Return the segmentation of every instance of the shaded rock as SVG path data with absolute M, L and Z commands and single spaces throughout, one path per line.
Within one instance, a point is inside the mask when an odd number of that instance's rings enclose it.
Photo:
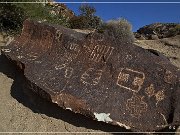
M 26 78 L 26 85 L 33 91 L 49 101 L 57 104 L 61 107 L 97 120 L 112 124 L 121 126 L 134 131 L 157 131 L 169 126 L 176 126 L 180 124 L 180 100 L 177 96 L 180 94 L 179 83 L 179 69 L 174 66 L 166 59 L 161 56 L 156 52 L 146 50 L 131 44 L 126 44 L 116 43 L 112 38 L 107 35 L 100 34 L 95 32 L 88 34 L 81 33 L 59 26 L 25 20 L 23 31 L 20 37 L 18 37 L 6 47 L 3 49 L 2 53 L 19 67 L 23 71 Z

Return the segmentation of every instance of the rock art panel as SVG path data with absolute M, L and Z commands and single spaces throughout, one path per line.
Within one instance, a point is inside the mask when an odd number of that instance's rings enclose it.
M 80 33 L 70 29 L 59 26 L 27 20 L 24 23 L 22 34 L 14 39 L 8 46 L 2 49 L 2 54 L 12 61 L 22 70 L 27 81 L 26 82 L 30 89 L 49 101 L 55 103 L 59 106 L 72 111 L 76 113 L 80 113 L 93 119 L 98 121 L 102 121 L 111 124 L 124 127 L 133 131 L 157 131 L 169 126 L 175 126 L 180 125 L 179 112 L 180 114 L 180 101 L 178 96 L 180 92 L 179 83 L 180 82 L 179 75 L 180 77 L 179 69 L 170 64 L 170 62 L 165 59 L 139 47 L 132 44 L 119 43 L 105 33 L 99 33 L 95 32 L 88 34 Z

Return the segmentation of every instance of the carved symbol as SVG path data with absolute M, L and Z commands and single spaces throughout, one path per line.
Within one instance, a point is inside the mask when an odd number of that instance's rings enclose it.
M 7 53 L 11 52 L 11 50 L 9 49 L 3 49 L 1 50 Z
M 54 67 L 56 68 L 54 69 L 59 70 L 65 68 L 68 64 L 66 63 L 67 64 L 62 64 Z
M 67 46 L 65 47 L 70 50 L 71 51 L 72 51 L 76 54 L 78 54 L 80 50 L 80 46 L 78 44 L 74 43 L 71 43 Z
M 95 62 L 99 62 L 103 60 L 104 61 L 106 62 L 109 58 L 112 53 L 112 52 L 114 48 L 114 47 L 105 46 L 101 45 L 96 45 L 93 49 L 93 50 L 90 55 L 89 59 L 95 61 Z
M 126 60 L 128 61 L 132 60 L 133 56 L 132 58 L 132 55 L 126 55 Z
M 70 50 L 73 50 L 79 52 L 79 48 L 78 50 L 79 45 L 77 44 L 70 44 L 70 48 L 69 46 Z
M 126 68 L 127 69 L 122 68 L 120 73 L 119 73 L 117 81 L 117 85 L 123 88 L 136 92 L 138 92 L 141 88 L 145 78 L 145 76 L 143 72 L 134 71 L 134 70 Z
M 155 94 L 156 101 L 157 101 L 156 105 L 159 104 L 157 103 L 161 101 L 164 100 L 165 96 L 165 95 L 163 90 L 159 91 Z
M 69 67 L 67 67 L 65 71 L 65 76 L 66 78 L 70 78 L 73 72 L 73 68 Z
M 65 47 L 67 50 L 63 57 L 66 59 L 68 59 L 66 60 L 70 62 L 74 59 L 76 59 L 79 54 L 80 50 L 80 48 L 78 44 L 73 44 L 71 43 L 65 46 Z
M 163 90 L 159 91 L 156 93 L 155 94 L 155 89 L 153 84 L 150 85 L 150 86 L 145 89 L 145 93 L 147 94 L 149 98 L 153 96 L 155 97 L 157 102 L 156 103 L 157 106 L 158 102 L 162 101 L 163 99 L 164 101 L 165 95 Z
M 56 31 L 55 39 L 59 42 L 61 41 L 62 36 L 62 32 L 59 30 Z
M 127 74 L 123 73 L 125 74 L 120 74 L 118 77 L 118 81 L 123 82 L 128 82 L 129 76 L 129 74 Z
M 60 70 L 65 69 L 65 73 L 64 77 L 66 78 L 70 78 L 72 75 L 74 69 L 70 67 L 67 67 L 68 64 L 60 64 L 62 65 L 55 66 L 56 71 L 57 70 Z
M 173 73 L 171 71 L 167 70 L 166 70 L 164 78 L 164 81 L 171 84 L 175 81 L 177 76 L 173 75 Z
M 142 78 L 136 77 L 135 76 L 133 83 L 132 84 L 136 86 L 141 86 L 143 84 L 144 80 L 140 79 Z
M 146 104 L 143 100 L 143 97 L 133 94 L 134 95 L 130 98 L 132 99 L 128 99 L 126 105 L 127 109 L 130 110 L 131 117 L 132 116 L 137 118 L 141 116 L 142 114 L 143 113 L 147 111 L 147 106 L 148 108 L 147 102 Z
M 96 70 L 93 68 L 89 68 L 86 72 L 82 74 L 81 79 L 80 79 L 82 83 L 92 85 L 97 85 L 99 82 L 101 78 L 102 74 L 103 71 L 101 70 Z
M 145 90 L 146 95 L 147 94 L 149 98 L 153 96 L 155 93 L 154 85 L 152 84 L 147 88 Z

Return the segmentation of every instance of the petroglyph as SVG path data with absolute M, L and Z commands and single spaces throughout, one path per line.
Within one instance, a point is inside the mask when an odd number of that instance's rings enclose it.
M 59 30 L 57 30 L 55 35 L 55 39 L 59 42 L 61 41 L 62 36 L 62 32 Z
M 80 79 L 82 83 L 92 85 L 97 85 L 99 82 L 101 78 L 102 74 L 103 71 L 101 70 L 97 70 L 93 68 L 89 68 L 86 72 L 82 74 L 81 79 Z
M 157 125 L 157 127 L 164 127 L 168 126 L 168 123 L 166 118 L 164 114 L 160 113 L 160 115 L 161 115 L 164 122 L 164 124 L 162 125 Z
M 127 74 L 123 73 L 125 74 L 119 74 L 118 79 L 118 83 L 119 81 L 122 82 L 128 82 L 129 76 L 131 75 Z
M 147 94 L 149 98 L 153 96 L 154 94 L 155 96 L 155 89 L 153 84 L 150 85 L 150 86 L 145 89 L 145 93 Z
M 175 83 L 175 81 L 177 77 L 178 76 L 173 75 L 171 71 L 167 70 L 166 71 L 164 77 L 164 81 L 170 84 L 172 84 L 174 81 Z
M 144 80 L 142 78 L 136 77 L 135 76 L 133 83 L 132 84 L 136 86 L 141 86 L 143 84 Z
M 133 56 L 132 58 L 132 55 L 126 55 L 126 60 L 128 61 L 132 60 Z
M 56 70 L 60 70 L 66 67 L 67 67 L 68 63 L 64 63 L 66 64 L 56 65 L 55 68 Z
M 70 46 L 70 50 L 72 50 L 76 52 L 79 52 L 80 51 L 79 46 L 78 44 L 72 44 L 71 42 Z
M 166 118 L 164 114 L 160 113 L 163 118 L 164 121 L 166 126 L 168 125 L 167 119 Z
M 107 62 L 107 61 L 112 53 L 112 52 L 114 48 L 115 47 L 111 47 L 102 45 L 98 45 L 94 46 L 94 47 L 89 57 L 89 59 L 95 62 L 99 62 L 102 61 Z
M 64 77 L 66 78 L 70 78 L 72 76 L 73 72 L 74 69 L 72 67 L 68 67 L 68 63 L 64 63 L 66 64 L 56 65 L 55 68 L 56 70 L 60 70 L 65 69 L 65 72 Z
M 70 78 L 71 77 L 73 72 L 73 68 L 69 67 L 67 67 L 65 71 L 65 76 L 66 78 Z
M 19 56 L 21 55 L 17 56 L 18 59 L 22 59 L 23 57 L 24 56 Z
M 141 113 L 145 113 L 147 111 L 147 107 L 148 107 L 147 103 L 143 101 L 143 98 L 145 98 L 138 95 L 134 94 L 133 95 L 130 99 L 127 100 L 126 105 L 127 109 L 130 111 L 130 115 L 134 117 L 138 118 L 143 114 Z
M 143 84 L 145 77 L 144 73 L 142 72 L 137 71 L 130 69 L 126 68 L 122 68 L 118 76 L 117 83 L 117 85 L 123 88 L 130 90 L 134 92 L 138 92 L 141 88 Z
M 78 54 L 80 50 L 80 46 L 77 44 L 73 43 L 69 43 L 68 46 L 67 44 L 65 48 L 68 49 L 77 55 Z
M 74 44 L 70 43 L 70 44 L 65 46 L 66 50 L 64 54 L 63 58 L 67 60 L 66 61 L 70 62 L 69 63 L 73 60 L 76 59 L 79 54 L 80 50 L 80 46 L 78 44 Z
M 159 91 L 155 94 L 156 102 L 157 100 L 156 105 L 161 101 L 164 100 L 165 96 L 164 91 L 162 90 L 160 91 Z
M 38 54 L 29 53 L 28 55 L 27 53 L 28 59 L 29 60 L 36 60 L 38 56 Z
M 11 52 L 11 50 L 9 49 L 3 49 L 1 50 L 7 53 Z
M 154 96 L 157 102 L 156 103 L 156 107 L 158 103 L 159 102 L 161 101 L 164 100 L 165 97 L 164 90 L 162 90 L 155 92 L 155 88 L 153 84 L 150 85 L 150 86 L 145 89 L 145 92 L 149 98 L 150 98 Z

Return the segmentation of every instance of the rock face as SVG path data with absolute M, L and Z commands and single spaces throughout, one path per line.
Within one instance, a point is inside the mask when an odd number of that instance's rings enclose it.
M 58 26 L 55 26 L 44 23 L 40 23 L 27 20 L 24 23 L 22 34 L 18 37 L 5 48 L 3 49 L 2 54 L 15 63 L 23 71 L 26 78 L 28 87 L 45 99 L 57 104 L 65 109 L 68 109 L 76 113 L 80 113 L 91 118 L 108 123 L 121 126 L 134 131 L 156 131 L 168 126 L 180 125 L 180 100 L 178 96 L 180 94 L 179 83 L 179 69 L 172 65 L 171 65 L 169 61 L 157 53 L 152 53 L 144 49 L 131 44 L 124 44 L 118 43 L 111 39 L 109 36 L 101 34 L 95 32 L 87 35 L 76 31 Z
M 159 39 L 171 37 L 178 35 L 180 35 L 180 24 L 176 23 L 155 23 L 153 24 L 147 25 L 141 28 L 134 33 L 136 38 L 141 40 L 144 39 L 149 39 L 147 40 L 151 39 L 153 40 L 155 39 Z

